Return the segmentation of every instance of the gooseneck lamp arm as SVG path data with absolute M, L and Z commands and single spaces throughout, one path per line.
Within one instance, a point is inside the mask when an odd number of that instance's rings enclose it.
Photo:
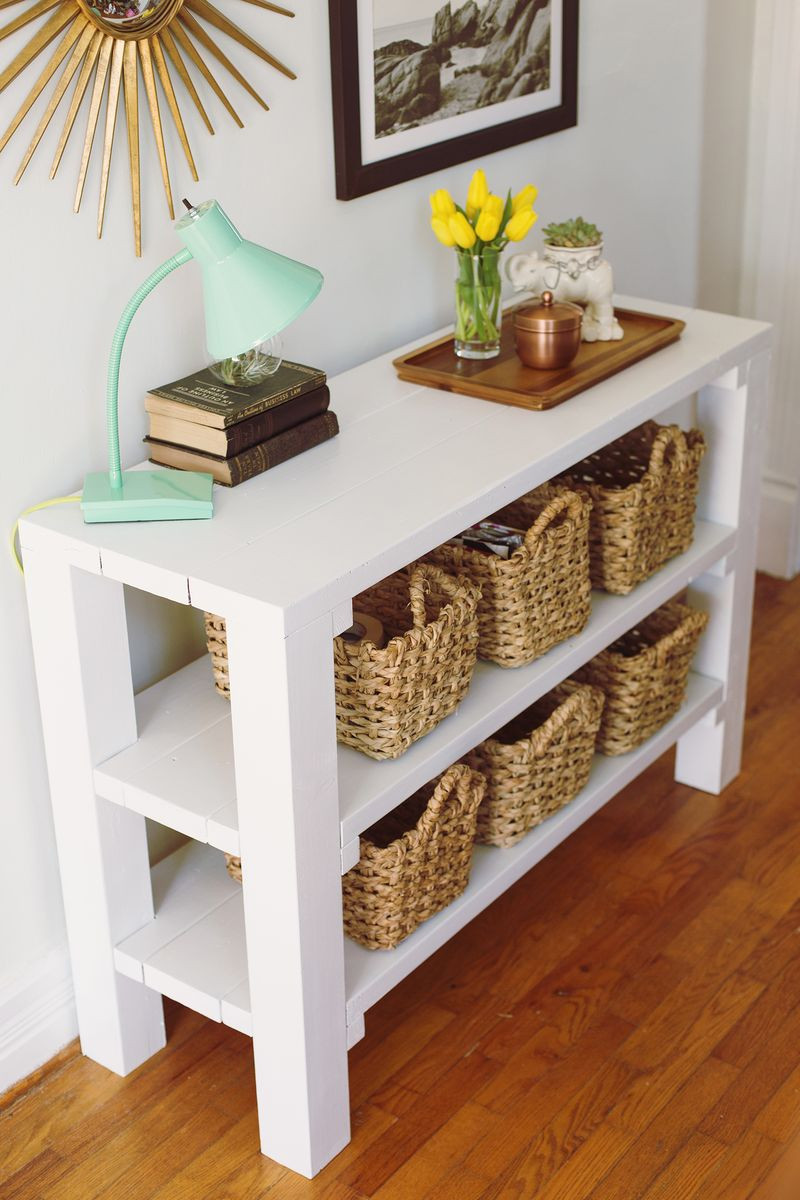
M 139 287 L 126 305 L 115 331 L 112 342 L 107 373 L 106 410 L 109 468 L 109 481 L 112 488 L 121 491 L 123 483 L 119 442 L 118 410 L 119 383 L 121 360 L 125 340 L 134 316 L 143 302 L 159 283 L 175 270 L 193 259 L 190 251 L 184 248 L 159 266 L 152 273 Z
M 139 287 L 126 306 L 114 334 L 108 366 L 106 400 L 109 471 L 87 475 L 80 504 L 85 522 L 155 521 L 211 518 L 213 514 L 213 477 L 211 473 L 168 469 L 121 470 L 118 421 L 119 378 L 124 343 L 132 320 L 144 300 L 168 274 L 193 259 L 200 269 L 203 288 L 207 349 L 215 361 L 243 354 L 285 327 L 309 305 L 324 282 L 320 271 L 244 239 L 216 202 L 211 200 L 195 206 L 184 200 L 187 212 L 174 227 L 185 246 L 156 269 Z

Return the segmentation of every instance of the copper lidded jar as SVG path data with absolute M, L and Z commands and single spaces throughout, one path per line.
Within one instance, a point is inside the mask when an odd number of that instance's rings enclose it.
M 583 311 L 578 305 L 566 302 L 555 302 L 552 292 L 546 291 L 542 294 L 541 302 L 526 304 L 517 309 L 514 315 L 514 331 L 517 352 L 522 362 L 531 367 L 541 369 L 556 369 L 568 366 L 576 356 L 581 342 L 581 326 Z

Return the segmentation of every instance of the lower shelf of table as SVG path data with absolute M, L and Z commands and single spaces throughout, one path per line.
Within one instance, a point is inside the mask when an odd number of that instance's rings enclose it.
M 227 875 L 223 854 L 209 846 L 191 841 L 153 868 L 155 919 L 117 945 L 114 958 L 118 971 L 209 1017 L 248 1034 L 252 1033 L 241 887 Z M 724 691 L 721 683 L 692 673 L 684 705 L 666 726 L 635 751 L 615 759 L 596 755 L 588 784 L 575 800 L 509 850 L 476 846 L 469 885 L 464 893 L 392 951 L 368 951 L 344 937 L 348 1029 L 351 1043 L 359 1039 L 364 1012 L 395 986 L 638 775 L 698 721 L 719 708 Z

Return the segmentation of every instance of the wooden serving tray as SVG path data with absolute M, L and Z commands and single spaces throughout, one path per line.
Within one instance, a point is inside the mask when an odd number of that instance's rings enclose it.
M 395 359 L 393 363 L 401 379 L 495 402 L 537 410 L 549 409 L 620 371 L 678 339 L 685 326 L 684 321 L 621 309 L 615 311 L 624 332 L 623 340 L 582 344 L 576 357 L 568 367 L 555 370 L 543 370 L 526 367 L 516 355 L 513 328 L 513 308 L 504 310 L 500 355 L 487 361 L 456 358 L 452 334 Z

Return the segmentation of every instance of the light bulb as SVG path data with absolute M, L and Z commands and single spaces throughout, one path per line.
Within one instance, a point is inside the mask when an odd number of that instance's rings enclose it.
M 261 384 L 278 370 L 283 358 L 283 343 L 280 335 L 274 335 L 238 355 L 209 364 L 209 369 L 215 377 L 228 386 L 245 388 Z

